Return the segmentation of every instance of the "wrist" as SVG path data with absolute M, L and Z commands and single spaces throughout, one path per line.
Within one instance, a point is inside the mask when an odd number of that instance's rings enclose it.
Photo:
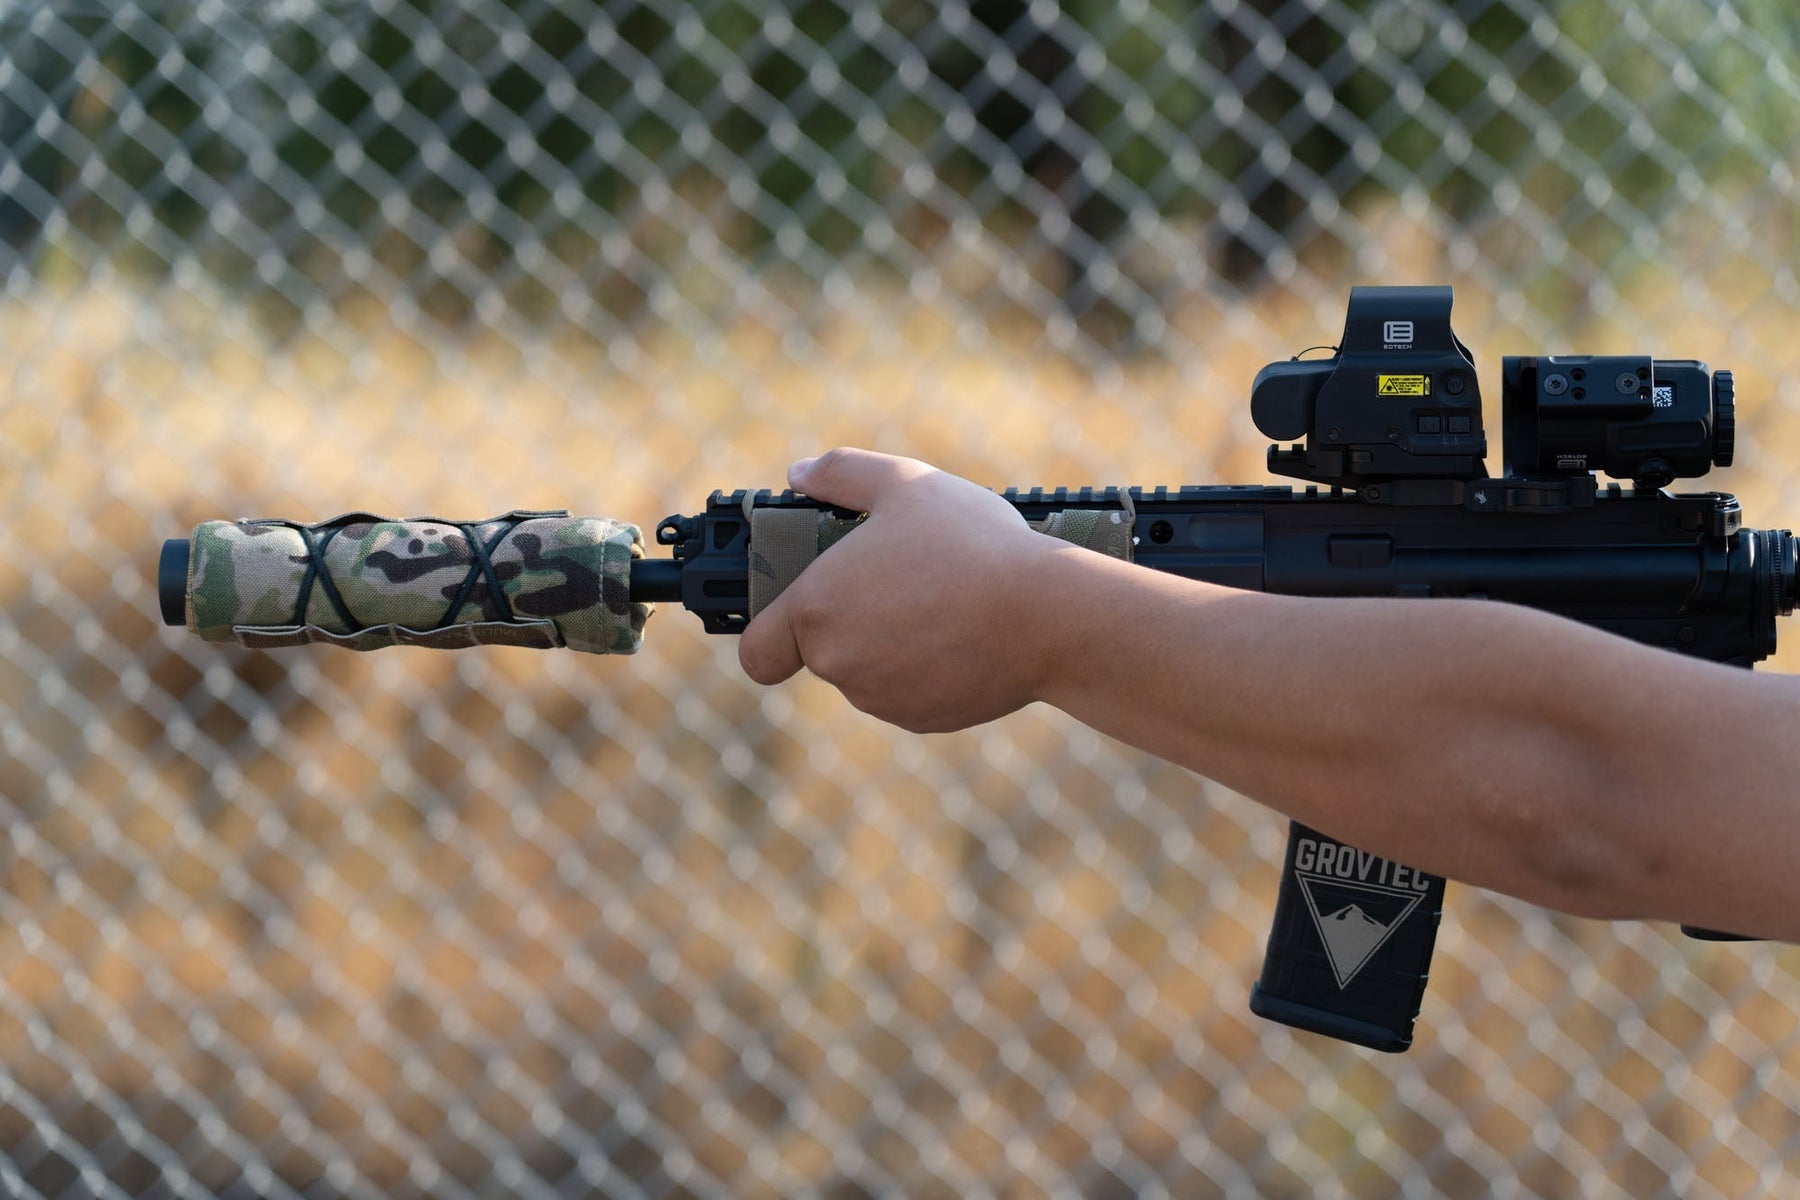
M 1042 702 L 1067 710 L 1069 697 L 1088 664 L 1085 658 L 1103 647 L 1104 622 L 1097 613 L 1096 592 L 1110 568 L 1124 565 L 1097 553 L 1035 535 L 1044 542 L 1032 554 L 1021 556 L 1010 590 L 1017 602 L 1007 607 L 1005 636 L 1019 648 L 1018 668 L 1027 703 Z

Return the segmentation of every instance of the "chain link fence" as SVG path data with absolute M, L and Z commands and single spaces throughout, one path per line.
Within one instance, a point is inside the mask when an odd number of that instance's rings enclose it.
M 510 650 L 256 653 L 203 646 L 157 624 L 151 565 L 159 542 L 213 516 L 448 513 L 563 506 L 651 524 L 723 487 L 777 484 L 790 459 L 840 441 L 922 456 L 990 485 L 1263 481 L 1246 388 L 1260 364 L 1335 338 L 1351 282 L 1451 282 L 1492 406 L 1500 353 L 1649 350 L 1737 370 L 1741 464 L 1719 477 L 1763 527 L 1800 520 L 1799 25 L 1787 0 L 1265 0 L 984 3 L 502 0 L 0 0 L 0 814 L 0 1192 L 33 1197 L 1782 1195 L 1800 1178 L 1800 960 L 1778 946 L 1693 944 L 1665 927 L 1576 921 L 1453 885 L 1415 1049 L 1383 1058 L 1255 1020 L 1244 1008 L 1270 919 L 1284 822 L 1246 800 L 1036 709 L 957 736 L 907 737 L 866 719 L 810 679 L 763 692 L 742 679 L 732 643 L 667 610 L 632 660 Z

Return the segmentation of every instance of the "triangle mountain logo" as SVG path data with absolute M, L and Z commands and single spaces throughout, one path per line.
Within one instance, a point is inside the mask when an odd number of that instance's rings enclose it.
M 1345 989 L 1424 897 L 1420 892 L 1346 881 L 1295 872 L 1340 988 Z

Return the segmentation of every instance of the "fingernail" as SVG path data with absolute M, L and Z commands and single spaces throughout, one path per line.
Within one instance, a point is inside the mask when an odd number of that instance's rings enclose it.
M 817 460 L 816 456 L 797 460 L 790 469 L 790 476 L 797 476 L 805 474 Z

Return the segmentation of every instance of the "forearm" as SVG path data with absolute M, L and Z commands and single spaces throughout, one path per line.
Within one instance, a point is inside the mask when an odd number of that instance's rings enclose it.
M 1719 828 L 1713 796 L 1728 778 L 1735 802 L 1772 806 L 1782 769 L 1795 756 L 1737 672 L 1645 649 L 1527 609 L 1479 602 L 1319 599 L 1234 592 L 1067 551 L 1042 560 L 1036 610 L 1051 616 L 1041 697 L 1097 729 L 1206 775 L 1339 838 L 1402 862 L 1572 912 L 1610 916 L 1675 916 L 1701 921 L 1710 910 L 1774 920 L 1765 899 L 1731 894 L 1733 864 L 1768 855 L 1737 821 Z M 1685 820 L 1714 841 L 1708 862 L 1672 861 L 1671 846 Z M 1760 763 L 1746 776 L 1744 737 L 1759 737 Z M 1790 689 L 1768 698 L 1792 708 Z M 1765 923 L 1750 931 L 1792 936 Z
M 1681 919 L 1702 926 L 1800 942 L 1800 679 L 1746 672 L 1654 650 L 1528 609 L 1477 601 L 1312 599 L 1232 591 L 1137 567 L 1042 538 L 996 494 L 915 461 L 843 448 L 795 466 L 789 483 L 811 496 L 870 515 L 753 621 L 740 640 L 739 657 L 750 677 L 771 685 L 807 667 L 863 710 L 915 732 L 968 728 L 1044 699 L 1100 730 L 1211 777 L 1369 852 L 1577 914 Z

